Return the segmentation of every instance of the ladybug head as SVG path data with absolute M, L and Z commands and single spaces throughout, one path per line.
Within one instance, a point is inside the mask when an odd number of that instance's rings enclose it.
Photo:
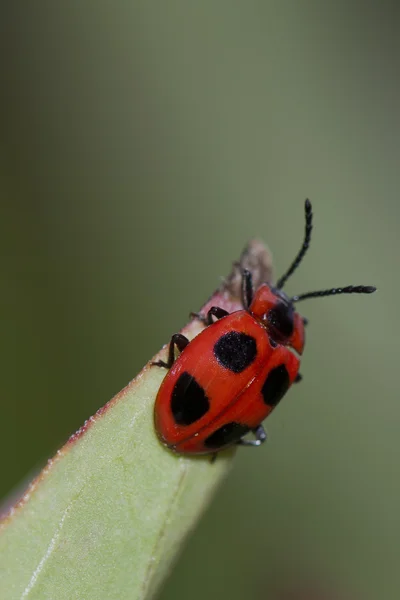
M 304 346 L 304 320 L 296 311 L 292 300 L 281 290 L 264 283 L 258 289 L 255 294 L 249 309 L 253 316 L 260 320 L 269 333 L 271 343 L 278 343 L 290 346 L 300 354 L 302 354 Z
M 271 340 L 291 347 L 301 354 L 304 346 L 304 326 L 306 322 L 295 309 L 294 304 L 305 299 L 341 294 L 360 293 L 372 293 L 377 289 L 372 286 L 347 286 L 306 293 L 289 297 L 282 289 L 287 280 L 297 268 L 302 260 L 310 244 L 313 216 L 311 202 L 307 199 L 305 203 L 305 235 L 301 249 L 287 271 L 278 281 L 275 287 L 263 283 L 256 292 L 249 308 L 250 312 L 257 318 L 261 320 L 263 324 L 268 330 Z

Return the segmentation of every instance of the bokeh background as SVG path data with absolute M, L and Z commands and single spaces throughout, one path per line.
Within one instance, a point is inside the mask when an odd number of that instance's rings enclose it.
M 399 328 L 399 114 L 400 20 L 396 3 L 227 0 L 192 2 L 96 2 L 3 3 L 0 13 L 0 76 L 1 310 L 1 367 L 0 496 L 5 497 L 51 455 L 82 422 L 122 388 L 213 290 L 250 237 L 261 236 L 272 248 L 278 274 L 286 268 L 298 249 L 303 232 L 303 201 L 307 195 L 315 204 L 314 240 L 308 256 L 286 288 L 293 293 L 346 284 L 376 284 L 380 291 L 373 296 L 311 300 L 300 307 L 310 321 L 302 371 L 305 381 L 291 392 L 268 423 L 270 443 L 258 451 L 238 451 L 233 470 L 182 553 L 179 563 L 160 595 L 161 600 L 220 598 L 258 600 L 271 598 L 274 586 L 286 581 L 323 580 L 365 598 L 399 598 L 400 507 L 398 354 Z

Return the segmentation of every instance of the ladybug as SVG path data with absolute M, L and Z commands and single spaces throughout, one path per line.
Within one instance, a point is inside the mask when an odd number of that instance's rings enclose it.
M 312 207 L 310 201 L 305 200 L 305 236 L 301 249 L 288 270 L 273 287 L 265 282 L 253 293 L 252 274 L 248 270 L 242 269 L 242 309 L 231 313 L 214 305 L 202 319 L 207 327 L 191 341 L 179 333 L 173 335 L 170 342 L 167 362 L 161 361 L 152 364 L 169 369 L 157 394 L 154 416 L 156 432 L 161 442 L 175 452 L 185 454 L 214 454 L 231 445 L 260 446 L 267 438 L 262 422 L 275 408 L 292 384 L 302 380 L 299 372 L 300 358 L 304 350 L 306 321 L 295 309 L 295 303 L 309 298 L 352 293 L 372 293 L 377 288 L 370 286 L 351 286 L 307 293 L 290 297 L 282 291 L 283 286 L 301 262 L 309 246 L 312 228 Z M 181 352 L 175 361 L 175 346 Z M 251 431 L 255 439 L 244 438 Z

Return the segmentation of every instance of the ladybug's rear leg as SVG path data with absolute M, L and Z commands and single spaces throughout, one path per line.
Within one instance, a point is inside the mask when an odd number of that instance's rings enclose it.
M 255 440 L 248 440 L 243 438 L 237 441 L 237 445 L 252 446 L 254 447 L 259 446 L 267 440 L 267 434 L 263 426 L 260 424 L 257 428 L 252 430 L 256 438 Z
M 213 305 L 209 310 L 206 316 L 202 315 L 199 313 L 190 313 L 190 316 L 197 318 L 201 321 L 207 326 L 213 324 L 213 316 L 218 320 L 230 314 L 229 312 L 219 307 Z
M 294 378 L 294 383 L 298 383 L 298 382 L 302 381 L 303 378 L 301 374 L 299 372 L 296 376 L 295 380 Z
M 152 365 L 162 367 L 169 369 L 173 364 L 175 360 L 175 345 L 181 353 L 188 344 L 189 344 L 189 340 L 183 335 L 178 333 L 172 335 L 171 340 L 169 346 L 168 354 L 168 358 L 167 362 L 161 360 L 153 362 Z

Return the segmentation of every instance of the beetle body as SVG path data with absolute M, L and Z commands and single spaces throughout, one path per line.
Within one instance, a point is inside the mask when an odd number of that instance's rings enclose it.
M 155 429 L 161 442 L 176 452 L 186 454 L 198 454 L 215 453 L 233 444 L 257 446 L 267 439 L 262 423 L 276 406 L 294 382 L 300 381 L 299 367 L 305 341 L 304 326 L 306 322 L 295 309 L 295 302 L 309 298 L 348 293 L 370 293 L 376 290 L 371 286 L 351 286 L 307 293 L 289 298 L 282 290 L 283 285 L 300 263 L 309 245 L 312 227 L 312 213 L 310 201 L 306 200 L 305 207 L 306 224 L 303 245 L 289 269 L 278 281 L 275 287 L 263 282 L 254 294 L 251 273 L 243 268 L 242 295 L 243 309 L 230 314 L 220 307 L 211 307 L 207 315 L 200 317 L 208 326 L 190 342 L 181 334 L 172 335 L 167 362 L 159 361 L 153 364 L 170 369 L 161 385 L 156 399 L 154 413 Z M 245 437 L 251 431 L 256 438 L 251 440 Z M 175 345 L 181 353 L 175 361 Z
M 274 292 L 267 284 L 262 284 L 248 310 L 240 310 L 225 316 L 211 324 L 188 344 L 171 367 L 160 388 L 155 404 L 155 426 L 161 441 L 176 452 L 201 454 L 218 451 L 242 439 L 245 434 L 256 429 L 275 407 L 297 377 L 300 361 L 294 350 L 301 355 L 304 345 L 304 327 L 302 318 L 291 309 L 290 301 L 281 293 Z M 278 322 L 283 317 L 284 323 Z

